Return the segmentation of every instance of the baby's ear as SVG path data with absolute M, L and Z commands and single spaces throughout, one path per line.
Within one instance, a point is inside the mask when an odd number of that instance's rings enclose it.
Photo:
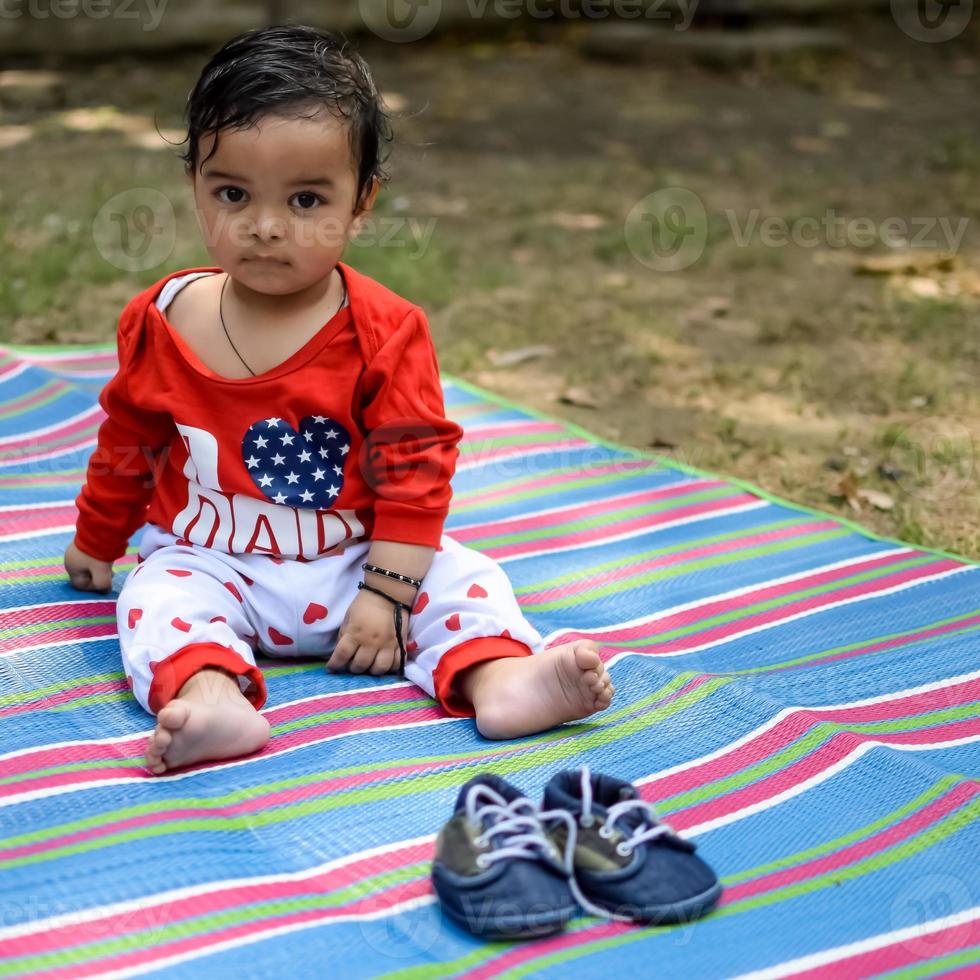
M 371 180 L 369 184 L 362 193 L 361 197 L 355 209 L 355 217 L 370 212 L 373 208 L 378 193 L 381 185 L 379 180 L 376 176 L 371 178 Z

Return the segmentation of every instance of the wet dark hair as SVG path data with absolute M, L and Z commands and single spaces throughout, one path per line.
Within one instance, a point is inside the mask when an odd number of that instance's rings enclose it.
M 358 172 L 357 202 L 375 177 L 386 182 L 384 147 L 393 140 L 390 121 L 366 62 L 339 36 L 307 26 L 285 25 L 248 30 L 229 41 L 208 61 L 188 98 L 185 113 L 188 128 L 186 152 L 180 155 L 188 172 L 203 166 L 218 149 L 219 131 L 225 128 L 248 128 L 265 115 L 307 119 L 327 110 L 348 122 L 351 150 Z M 204 134 L 215 132 L 215 144 L 207 158 L 199 162 L 199 142 Z

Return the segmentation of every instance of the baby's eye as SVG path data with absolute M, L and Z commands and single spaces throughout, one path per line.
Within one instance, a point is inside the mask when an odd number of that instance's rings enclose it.
M 235 204 L 242 203 L 245 198 L 246 194 L 243 189 L 232 186 L 227 186 L 219 189 L 216 193 L 217 198 L 224 203 Z
M 290 199 L 291 206 L 297 207 L 301 210 L 309 210 L 325 202 L 318 195 L 312 192 L 299 192 Z

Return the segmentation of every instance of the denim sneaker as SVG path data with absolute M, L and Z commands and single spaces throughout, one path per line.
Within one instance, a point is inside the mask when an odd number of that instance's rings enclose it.
M 557 773 L 544 788 L 544 803 L 548 834 L 571 858 L 574 869 L 574 894 L 585 910 L 612 919 L 660 924 L 686 922 L 705 914 L 717 901 L 723 889 L 712 869 L 695 854 L 696 845 L 679 837 L 669 825 L 657 821 L 652 805 L 641 799 L 634 785 L 606 774 L 591 774 L 588 767 Z M 570 817 L 555 819 L 551 814 L 565 811 Z
M 431 879 L 444 910 L 452 919 L 476 935 L 487 938 L 513 939 L 539 937 L 560 931 L 579 910 L 570 887 L 570 866 L 563 864 L 557 848 L 544 831 L 538 807 L 510 783 L 488 772 L 472 778 L 459 791 L 454 815 L 438 833 Z

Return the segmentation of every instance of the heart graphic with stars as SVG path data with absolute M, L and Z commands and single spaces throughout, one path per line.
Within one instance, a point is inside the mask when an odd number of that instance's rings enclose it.
M 252 479 L 263 495 L 273 502 L 299 508 L 326 510 L 333 506 L 343 487 L 343 467 L 350 449 L 350 437 L 345 427 L 327 416 L 313 415 L 301 419 L 298 430 L 279 417 L 262 419 L 251 424 L 242 440 L 242 459 Z

